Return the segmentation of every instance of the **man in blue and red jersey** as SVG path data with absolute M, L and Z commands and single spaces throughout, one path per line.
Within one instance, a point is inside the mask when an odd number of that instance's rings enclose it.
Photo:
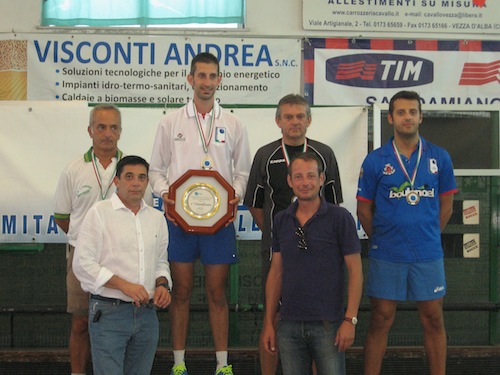
M 359 220 L 370 240 L 369 267 L 366 290 L 371 302 L 371 318 L 365 345 L 365 375 L 379 374 L 387 345 L 388 335 L 396 314 L 397 301 L 415 300 L 424 332 L 424 346 L 428 359 L 431 375 L 445 375 L 446 357 L 446 334 L 444 324 L 442 304 L 446 289 L 441 233 L 451 217 L 453 205 L 453 196 L 457 191 L 451 158 L 445 150 L 423 139 L 419 134 L 419 127 L 423 120 L 420 97 L 416 92 L 402 91 L 390 98 L 388 121 L 393 127 L 394 135 L 385 145 L 369 154 L 364 160 L 359 178 L 357 198 L 357 212 Z

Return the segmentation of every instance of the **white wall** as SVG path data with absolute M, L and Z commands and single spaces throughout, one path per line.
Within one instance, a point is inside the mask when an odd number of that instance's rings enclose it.
M 416 37 L 412 34 L 396 35 L 392 33 L 367 33 L 363 35 L 354 35 L 350 32 L 310 31 L 304 31 L 302 27 L 302 0 L 247 0 L 247 29 L 244 31 L 232 32 L 226 35 L 250 36 L 289 37 L 313 37 L 386 38 L 412 39 Z M 40 24 L 42 0 L 0 0 L 0 33 L 11 32 L 40 32 L 36 27 Z M 434 35 L 429 33 L 421 35 L 418 39 L 452 39 L 497 40 L 499 36 L 491 35 L 473 35 L 469 37 L 465 34 L 461 35 L 457 34 L 442 34 Z

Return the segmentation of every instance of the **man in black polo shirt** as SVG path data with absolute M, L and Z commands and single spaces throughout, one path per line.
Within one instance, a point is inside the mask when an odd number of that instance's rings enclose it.
M 258 150 L 254 158 L 247 187 L 244 203 L 249 209 L 257 225 L 262 232 L 261 248 L 262 260 L 262 286 L 265 286 L 272 256 L 271 245 L 272 223 L 275 215 L 289 206 L 295 199 L 294 194 L 287 182 L 288 164 L 293 157 L 305 151 L 313 152 L 318 156 L 322 164 L 322 169 L 325 173 L 325 180 L 320 192 L 327 202 L 338 204 L 343 201 L 338 165 L 333 151 L 328 145 L 306 138 L 306 132 L 312 121 L 310 105 L 301 95 L 289 94 L 282 98 L 278 104 L 275 120 L 282 133 L 282 138 L 265 145 Z M 260 346 L 260 353 L 261 370 L 263 375 L 275 375 L 278 360 L 276 356 L 271 356 Z

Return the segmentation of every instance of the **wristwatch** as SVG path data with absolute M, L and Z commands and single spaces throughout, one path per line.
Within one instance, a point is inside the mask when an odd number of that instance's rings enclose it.
M 357 317 L 351 317 L 353 318 L 348 317 L 344 317 L 344 320 L 347 321 L 351 323 L 355 326 L 357 325 L 358 321 Z
M 162 283 L 160 284 L 159 284 L 155 287 L 159 287 L 161 286 L 167 289 L 169 293 L 170 291 L 171 293 L 171 290 L 168 283 Z

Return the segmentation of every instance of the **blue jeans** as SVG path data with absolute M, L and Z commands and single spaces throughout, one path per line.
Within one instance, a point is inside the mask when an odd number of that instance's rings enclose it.
M 341 322 L 305 321 L 306 322 L 280 321 L 278 325 L 277 336 L 280 357 L 282 363 L 283 373 L 287 375 L 307 375 L 312 374 L 311 369 L 313 360 L 315 361 L 318 375 L 345 375 L 345 354 L 338 351 L 335 345 L 335 337 Z
M 94 375 L 143 375 L 151 373 L 159 337 L 159 324 L 156 310 L 145 306 L 138 308 L 131 303 L 124 303 L 98 300 L 91 298 L 89 306 L 89 330 Z M 99 319 L 94 323 L 95 314 L 100 314 Z

